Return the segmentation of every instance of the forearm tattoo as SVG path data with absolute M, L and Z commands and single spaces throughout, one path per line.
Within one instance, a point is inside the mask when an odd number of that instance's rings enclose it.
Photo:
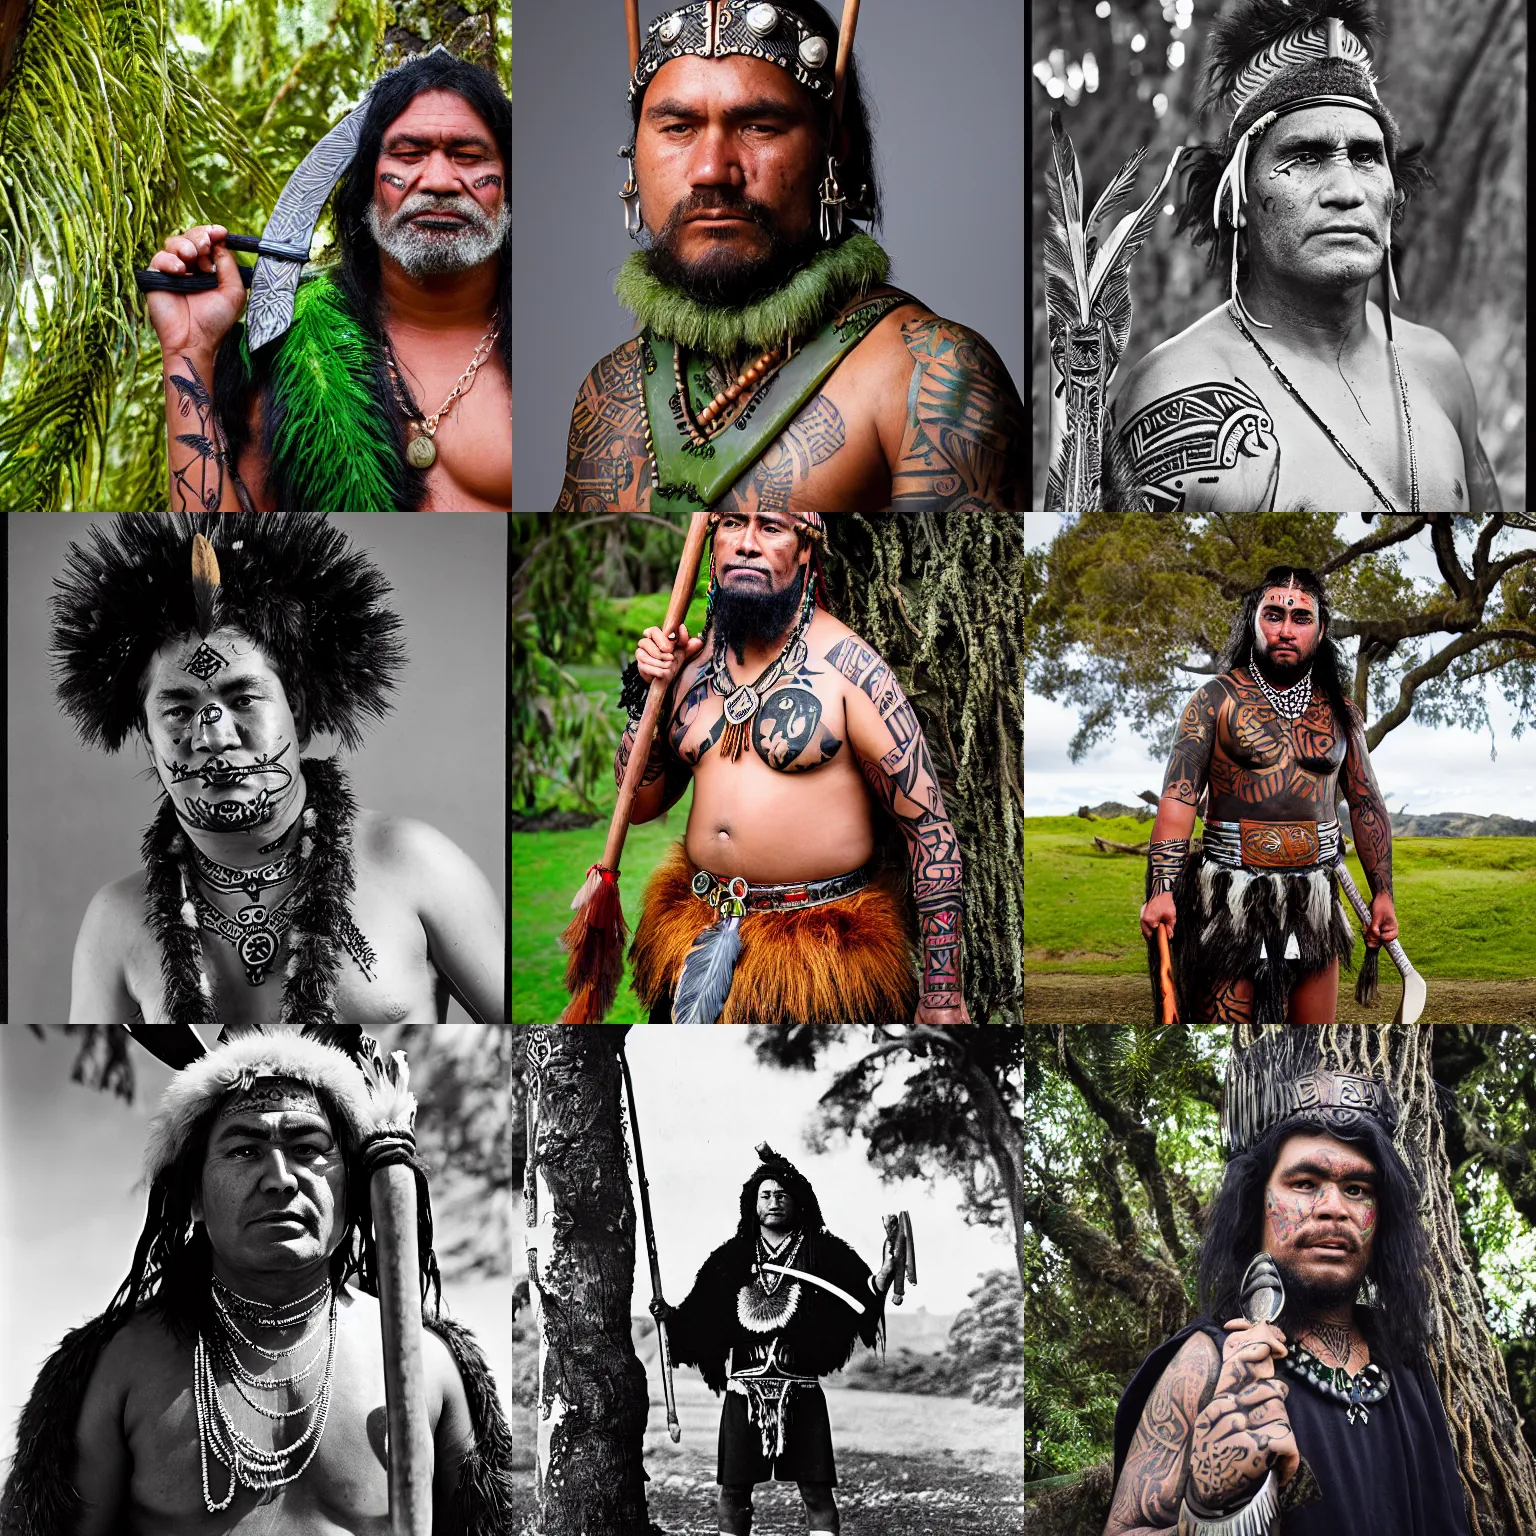
M 1161 795 L 1191 806 L 1197 806 L 1209 775 L 1216 734 L 1218 707 L 1221 697 L 1220 692 L 1207 683 L 1190 699 L 1181 717 L 1165 776 Z
M 653 735 L 649 754 L 639 782 L 639 787 L 644 788 L 657 781 L 666 772 L 666 762 L 661 733 L 657 731 Z M 615 787 L 621 787 L 634 750 L 639 725 L 639 721 L 631 721 L 621 737 L 615 760 Z
M 846 443 L 846 428 L 840 412 L 828 397 L 818 394 L 766 449 L 751 469 L 738 480 L 718 505 L 721 510 L 779 515 L 789 510 L 795 486 L 804 484 L 817 466 L 830 460 Z
M 839 641 L 825 656 L 827 663 L 871 698 L 892 744 L 877 761 L 860 760 L 860 768 L 875 797 L 896 820 L 908 845 L 923 954 L 922 1004 L 932 1011 L 962 1006 L 961 963 L 962 865 L 958 844 L 916 715 L 888 664 L 857 638 L 850 636 Z
M 1351 825 L 1360 862 L 1374 893 L 1392 892 L 1392 838 L 1389 814 L 1374 777 L 1365 738 L 1364 723 L 1352 702 L 1349 706 L 1352 727 L 1345 756 L 1342 780 L 1343 796 L 1349 803 Z
M 965 327 L 934 317 L 906 321 L 901 334 L 915 362 L 908 398 L 909 423 L 892 481 L 892 510 L 897 512 L 1022 510 L 1026 505 L 1022 456 L 1026 434 L 1022 404 L 1004 365 L 987 342 Z
M 634 338 L 600 361 L 583 384 L 574 406 L 568 436 L 568 468 L 556 510 L 592 512 L 646 510 L 650 496 L 646 416 L 643 396 L 641 338 Z
M 180 455 L 170 454 L 171 489 L 176 511 L 200 510 L 210 512 L 218 510 L 223 499 L 225 452 L 214 411 L 210 390 L 189 358 L 182 354 L 185 373 L 172 372 L 168 380 L 177 392 L 176 413 L 184 421 L 196 415 L 197 431 L 174 435 L 173 441 L 191 451 L 191 458 L 177 464 Z
M 1278 489 L 1280 449 L 1272 418 L 1260 397 L 1240 381 L 1196 383 L 1160 397 L 1128 419 L 1120 438 L 1134 465 L 1138 480 L 1148 493 L 1155 511 L 1183 511 L 1192 499 L 1204 500 L 1196 488 L 1238 481 L 1260 483 L 1253 475 L 1267 476 L 1255 510 L 1273 510 Z M 1254 461 L 1252 469 L 1241 465 L 1244 459 Z
M 1173 889 L 1188 853 L 1189 839 L 1151 841 L 1149 849 L 1149 861 L 1152 879 L 1151 889 L 1154 896 Z

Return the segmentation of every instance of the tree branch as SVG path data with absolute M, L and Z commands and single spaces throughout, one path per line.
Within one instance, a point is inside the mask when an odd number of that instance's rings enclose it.
M 1438 514 L 1431 518 L 1431 535 L 1438 566 L 1449 588 L 1460 602 L 1466 602 L 1472 589 L 1472 583 L 1461 566 L 1455 548 L 1454 532 L 1451 514 Z
M 1423 529 L 1430 520 L 1426 515 L 1413 519 L 1404 527 L 1387 527 L 1351 545 L 1336 557 L 1317 568 L 1318 577 L 1324 578 L 1362 555 L 1372 553 L 1407 540 Z
M 1391 710 L 1377 719 L 1367 730 L 1367 747 L 1373 751 L 1389 732 L 1410 716 L 1414 695 L 1421 684 L 1443 674 L 1456 658 L 1495 641 L 1510 639 L 1536 642 L 1536 633 L 1524 630 L 1501 630 L 1484 631 L 1460 636 L 1423 664 L 1405 673 L 1401 681 L 1398 700 Z

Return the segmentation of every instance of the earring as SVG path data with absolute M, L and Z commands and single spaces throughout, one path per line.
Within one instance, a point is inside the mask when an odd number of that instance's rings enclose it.
M 827 176 L 820 188 L 821 211 L 820 216 L 820 231 L 823 242 L 829 244 L 841 236 L 844 220 L 844 211 L 847 201 L 837 181 L 837 160 L 829 154 L 827 162 Z
M 631 145 L 618 151 L 618 157 L 630 161 L 627 179 L 619 195 L 624 204 L 626 233 L 633 240 L 637 240 L 643 228 L 643 218 L 634 170 L 635 146 Z

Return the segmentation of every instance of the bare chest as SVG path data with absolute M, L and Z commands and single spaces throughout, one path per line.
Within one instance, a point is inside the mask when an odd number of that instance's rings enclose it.
M 432 440 L 437 455 L 427 474 L 427 497 L 423 511 L 510 510 L 511 502 L 512 445 L 510 384 L 499 353 L 493 350 L 467 383 L 462 377 L 474 352 L 475 337 L 427 346 L 396 340 L 395 349 L 411 399 L 425 419 L 439 416 Z M 417 430 L 407 426 L 408 438 Z
M 1233 697 L 1219 716 L 1210 776 L 1212 816 L 1218 819 L 1330 820 L 1347 745 L 1322 694 L 1316 692 L 1307 711 L 1296 721 L 1283 720 L 1252 681 L 1233 679 Z

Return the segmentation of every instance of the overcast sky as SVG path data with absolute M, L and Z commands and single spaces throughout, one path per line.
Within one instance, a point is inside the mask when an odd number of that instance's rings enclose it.
M 1493 736 L 1452 727 L 1432 729 L 1409 720 L 1389 734 L 1371 756 L 1389 810 L 1423 814 L 1455 812 L 1536 819 L 1536 729 L 1530 729 L 1517 741 L 1510 736 L 1513 712 L 1498 693 L 1489 694 Z M 1148 755 L 1146 742 L 1123 722 L 1114 740 L 1096 748 L 1074 765 L 1066 749 L 1077 727 L 1076 711 L 1025 690 L 1025 791 L 1026 815 L 1062 815 L 1109 800 L 1133 805 L 1140 790 L 1160 791 L 1165 763 Z M 1427 530 L 1394 548 L 1401 552 L 1409 574 L 1441 582 Z M 1026 540 L 1031 547 L 1049 544 L 1063 522 L 1057 514 L 1026 514 Z M 1340 536 L 1352 543 L 1370 531 L 1357 515 L 1340 517 Z M 1509 529 L 1501 536 L 1499 551 L 1506 553 L 1536 541 L 1536 535 Z M 1202 680 L 1191 673 L 1189 692 Z

